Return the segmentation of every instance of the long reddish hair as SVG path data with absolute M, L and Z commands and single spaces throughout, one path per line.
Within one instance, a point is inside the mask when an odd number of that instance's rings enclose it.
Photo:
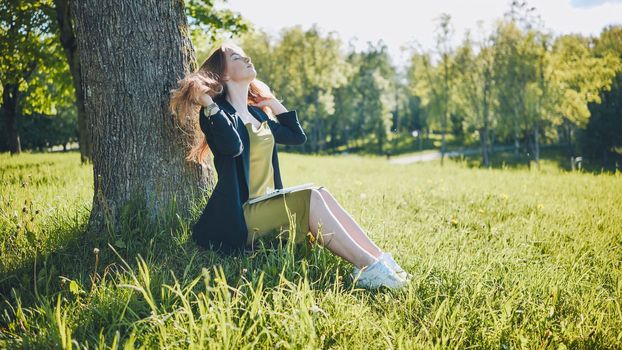
M 198 101 L 199 97 L 206 93 L 213 97 L 227 97 L 227 90 L 225 82 L 222 78 L 226 70 L 226 49 L 235 49 L 243 53 L 244 52 L 237 44 L 230 42 L 226 42 L 217 46 L 197 71 L 188 74 L 178 81 L 178 88 L 171 91 L 169 106 L 171 112 L 183 130 L 189 131 L 188 138 L 189 148 L 185 160 L 198 163 L 204 166 L 208 166 L 207 156 L 212 154 L 205 135 L 199 125 L 199 113 L 201 106 Z M 256 78 L 250 82 L 248 97 L 248 104 L 256 103 L 267 98 L 275 98 L 268 86 Z M 261 109 L 272 118 L 274 114 L 268 106 Z

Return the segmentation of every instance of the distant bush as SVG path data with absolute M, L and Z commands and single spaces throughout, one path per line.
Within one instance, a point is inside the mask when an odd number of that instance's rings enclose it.
M 41 151 L 54 146 L 61 145 L 65 145 L 69 143 L 78 141 L 78 133 L 77 112 L 74 108 L 60 110 L 57 115 L 45 115 L 39 114 L 19 116 L 17 120 L 18 131 L 22 150 L 32 150 Z M 5 118 L 0 111 L 0 151 L 8 151 L 8 141 Z

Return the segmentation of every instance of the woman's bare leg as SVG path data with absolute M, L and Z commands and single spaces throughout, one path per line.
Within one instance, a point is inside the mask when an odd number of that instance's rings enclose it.
M 348 233 L 337 218 L 333 214 L 327 204 L 318 190 L 312 190 L 310 204 L 310 229 L 312 233 L 316 238 L 318 243 L 359 268 L 370 265 L 378 260 L 366 250 L 361 247 Z M 321 225 L 321 233 L 318 238 L 318 232 Z
M 345 209 L 344 210 L 326 188 L 320 188 L 319 191 L 328 206 L 333 214 L 356 242 L 373 256 L 377 258 L 382 254 L 382 250 L 373 242 Z

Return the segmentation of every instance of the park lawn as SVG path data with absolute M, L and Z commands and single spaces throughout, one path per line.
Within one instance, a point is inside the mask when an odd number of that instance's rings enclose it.
M 148 225 L 138 212 L 125 211 L 124 231 L 114 237 L 106 233 L 94 237 L 83 234 L 91 204 L 93 170 L 88 166 L 80 166 L 78 153 L 0 155 L 0 348 L 182 348 L 371 348 L 600 348 L 622 348 L 622 175 L 559 171 L 554 162 L 544 162 L 541 172 L 524 168 L 474 169 L 465 161 L 446 160 L 442 169 L 437 161 L 404 165 L 390 165 L 384 156 L 320 156 L 280 153 L 284 186 L 307 182 L 324 185 L 380 247 L 388 251 L 415 277 L 408 289 L 369 291 L 353 287 L 348 275 L 352 265 L 319 246 L 267 245 L 252 253 L 224 257 L 198 248 L 189 238 L 189 223 L 170 212 L 156 225 Z M 205 202 L 197 203 L 195 216 Z

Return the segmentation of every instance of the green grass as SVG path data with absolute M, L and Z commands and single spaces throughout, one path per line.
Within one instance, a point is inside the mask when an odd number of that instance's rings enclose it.
M 384 156 L 315 156 L 280 153 L 284 186 L 307 182 L 324 185 L 382 249 L 392 252 L 397 261 L 415 276 L 410 287 L 400 291 L 354 289 L 348 276 L 352 265 L 321 247 L 273 242 L 250 254 L 225 257 L 198 248 L 189 238 L 189 224 L 170 212 L 157 226 L 149 226 L 139 212 L 124 211 L 124 231 L 116 236 L 83 234 L 91 203 L 92 173 L 90 167 L 80 167 L 78 154 L 23 154 L 18 157 L 0 156 L 0 348 L 275 348 L 502 348 L 622 348 L 622 177 L 619 172 L 599 174 L 563 171 L 548 161 L 541 171 L 520 167 L 480 169 L 465 161 L 447 161 L 442 169 L 438 161 L 405 165 L 389 165 Z

